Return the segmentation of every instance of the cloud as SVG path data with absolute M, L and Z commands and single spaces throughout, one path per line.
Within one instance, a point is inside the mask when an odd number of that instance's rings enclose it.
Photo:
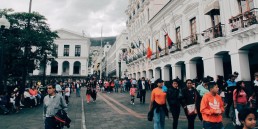
M 117 35 L 126 28 L 125 22 L 126 20 L 125 10 L 128 4 L 128 0 L 32 0 L 32 11 L 36 11 L 43 15 L 48 19 L 48 23 L 53 30 L 64 28 L 81 34 L 84 29 L 85 33 L 93 37 L 97 37 L 101 35 L 101 26 L 103 26 L 103 36 L 112 36 Z M 29 0 L 0 0 L 0 9 L 9 8 L 13 8 L 17 12 L 27 12 L 29 7 Z

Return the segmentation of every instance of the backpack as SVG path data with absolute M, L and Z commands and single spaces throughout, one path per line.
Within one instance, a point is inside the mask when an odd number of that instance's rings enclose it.
M 68 116 L 66 112 L 62 109 L 60 109 L 60 111 L 59 109 L 57 113 L 56 113 L 54 117 L 57 123 L 59 123 L 62 127 L 65 126 L 68 128 L 70 127 L 71 120 Z

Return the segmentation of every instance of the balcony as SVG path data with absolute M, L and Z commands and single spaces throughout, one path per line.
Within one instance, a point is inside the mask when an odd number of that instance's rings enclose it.
M 204 41 L 207 42 L 208 42 L 213 39 L 220 37 L 224 37 L 225 35 L 225 25 L 220 23 L 219 24 L 204 31 L 203 30 L 202 36 L 204 37 Z
M 246 28 L 255 24 L 258 24 L 258 8 L 255 8 L 251 10 L 243 13 L 244 14 L 240 14 L 231 18 L 230 20 L 229 18 L 229 23 L 231 26 L 231 31 L 233 32 L 239 30 L 241 28 Z
M 151 59 L 152 60 L 158 59 L 157 58 L 157 53 L 156 52 L 152 54 Z
M 182 42 L 183 48 L 186 49 L 194 45 L 198 44 L 198 35 L 196 34 L 191 34 L 191 35 L 183 39 Z
M 177 51 L 181 51 L 181 41 L 179 41 L 173 45 L 171 49 L 168 50 L 170 51 L 168 52 L 173 53 Z

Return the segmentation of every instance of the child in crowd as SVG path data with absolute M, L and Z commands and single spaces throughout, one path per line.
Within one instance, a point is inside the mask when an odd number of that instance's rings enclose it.
M 243 110 L 241 111 L 243 112 L 239 112 L 238 116 L 241 123 L 242 123 L 243 127 L 242 129 L 254 129 L 256 125 L 256 119 L 255 110 L 247 108 Z
M 137 88 L 133 87 L 135 86 L 133 84 L 132 87 L 130 89 L 131 103 L 131 104 L 135 105 L 134 104 L 135 95 Z

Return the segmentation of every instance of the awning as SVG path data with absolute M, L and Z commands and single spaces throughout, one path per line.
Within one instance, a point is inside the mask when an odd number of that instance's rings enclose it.
M 216 0 L 215 1 L 208 5 L 206 7 L 204 10 L 205 15 L 220 15 L 220 9 L 219 2 L 220 1 Z

